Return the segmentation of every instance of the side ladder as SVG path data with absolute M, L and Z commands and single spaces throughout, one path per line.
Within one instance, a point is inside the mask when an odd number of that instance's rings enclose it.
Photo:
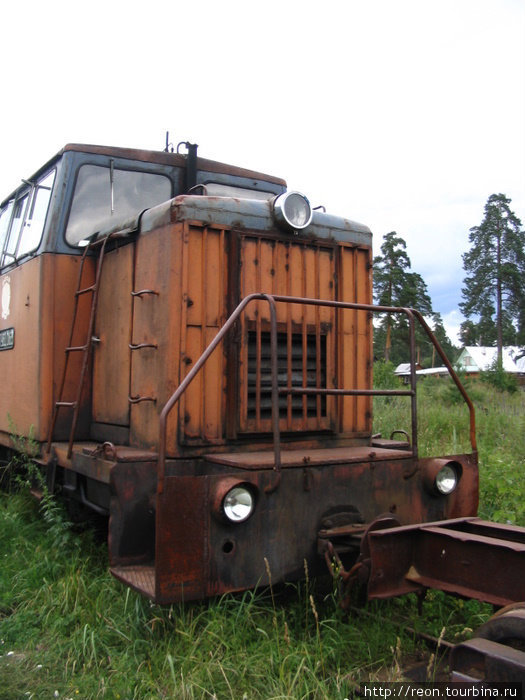
M 73 412 L 68 445 L 67 458 L 71 457 L 78 420 L 80 406 L 85 379 L 92 353 L 93 345 L 98 340 L 93 336 L 98 300 L 98 296 L 101 276 L 106 247 L 111 234 L 89 243 L 82 254 L 79 270 L 70 332 L 68 344 L 65 350 L 65 361 L 58 393 L 58 398 L 54 404 L 53 416 L 49 431 L 46 452 L 50 452 L 59 410 L 63 408 Z M 84 343 L 80 345 L 72 345 L 78 325 L 79 298 L 87 294 L 91 294 L 91 306 L 88 325 Z M 73 353 L 81 353 L 82 361 L 75 394 L 73 400 L 66 400 L 65 395 L 66 380 L 70 367 L 70 358 Z M 89 254 L 94 248 L 99 248 L 94 284 L 83 288 L 83 281 L 85 264 Z

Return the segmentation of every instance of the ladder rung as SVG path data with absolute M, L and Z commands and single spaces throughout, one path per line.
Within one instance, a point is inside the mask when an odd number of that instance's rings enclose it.
M 86 288 L 81 289 L 76 291 L 76 295 L 79 296 L 86 293 L 95 291 L 96 287 L 95 283 L 94 285 L 91 286 Z
M 82 346 L 75 346 L 67 347 L 65 351 L 68 352 L 80 351 L 84 351 L 87 347 L 86 345 Z
M 55 403 L 56 408 L 57 407 L 74 407 L 78 404 L 77 403 L 76 401 L 72 402 L 59 401 Z

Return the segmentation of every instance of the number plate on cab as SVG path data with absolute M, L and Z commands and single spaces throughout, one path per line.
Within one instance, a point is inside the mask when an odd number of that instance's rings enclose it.
M 0 350 L 6 350 L 14 348 L 14 328 L 9 328 L 0 330 Z

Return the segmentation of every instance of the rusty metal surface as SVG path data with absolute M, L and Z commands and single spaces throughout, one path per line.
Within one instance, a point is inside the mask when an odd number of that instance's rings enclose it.
M 168 477 L 165 481 L 163 492 L 157 496 L 156 527 L 156 601 L 166 603 L 184 600 L 200 599 L 206 597 L 210 579 L 208 568 L 208 551 L 209 525 L 208 491 L 209 481 L 207 477 Z
M 68 443 L 63 443 L 52 443 L 52 453 L 56 460 L 57 465 L 64 469 L 74 470 L 94 480 L 109 483 L 111 470 L 116 462 L 138 463 L 142 462 L 155 463 L 158 455 L 153 451 L 125 446 L 115 446 L 110 443 L 80 442 L 75 444 L 71 455 L 68 457 Z
M 155 567 L 144 565 L 131 565 L 129 566 L 114 566 L 110 567 L 110 572 L 119 580 L 124 584 L 132 588 L 143 595 L 153 600 L 155 599 L 156 580 Z
M 525 652 L 490 640 L 479 638 L 475 638 L 457 645 L 452 651 L 450 659 L 451 669 L 451 680 L 458 682 L 473 682 L 484 680 L 494 682 L 517 683 L 525 684 Z
M 169 203 L 161 204 L 147 211 L 143 218 L 144 230 L 149 231 L 160 223 L 191 221 L 197 222 L 208 221 L 219 227 L 236 228 L 248 231 L 256 230 L 260 232 L 275 233 L 275 224 L 271 211 L 271 201 L 227 197 L 182 195 L 174 198 Z M 355 246 L 371 247 L 372 235 L 368 227 L 355 221 L 324 213 L 314 212 L 312 222 L 306 231 L 299 234 L 298 239 L 314 241 L 319 240 L 347 242 Z
M 107 458 L 120 462 L 154 462 L 157 458 L 157 454 L 150 450 L 146 450 L 139 448 L 119 445 L 115 446 L 110 443 L 104 443 L 101 447 L 102 454 Z
M 73 452 L 71 456 L 69 468 L 70 470 L 87 477 L 106 484 L 110 484 L 110 477 L 111 471 L 115 462 L 104 459 L 103 455 L 99 455 L 96 459 L 81 452 Z M 66 455 L 69 447 L 66 444 Z
M 133 566 L 153 563 L 155 556 L 155 495 L 156 477 L 155 464 L 151 462 L 140 462 L 136 463 L 117 463 L 112 466 L 110 477 L 111 493 L 109 526 L 108 527 L 108 547 L 111 566 Z
M 380 461 L 396 459 L 407 459 L 407 451 L 399 450 L 379 448 L 371 448 L 367 446 L 355 446 L 357 447 L 314 449 L 290 450 L 281 450 L 281 463 L 283 467 L 297 467 L 329 465 L 376 460 Z M 270 469 L 274 467 L 274 453 L 267 451 L 250 452 L 244 452 L 225 454 L 209 454 L 204 457 L 207 461 L 243 469 Z
M 401 449 L 405 450 L 410 449 L 410 445 L 409 441 L 401 441 L 389 439 L 377 438 L 372 438 L 371 443 L 372 447 L 377 447 L 395 449 Z
M 336 532 L 347 534 L 349 526 L 358 536 L 365 524 L 384 512 L 393 512 L 402 523 L 454 516 L 466 509 L 474 513 L 476 502 L 470 490 L 476 469 L 465 461 L 464 482 L 465 494 L 445 499 L 436 498 L 422 490 L 420 475 L 413 460 L 406 452 L 396 452 L 396 458 L 353 462 L 345 461 L 338 449 L 330 458 L 329 451 L 322 451 L 326 460 L 341 459 L 338 463 L 303 463 L 299 466 L 287 468 L 276 491 L 275 486 L 277 476 L 272 469 L 242 469 L 205 460 L 183 461 L 177 473 L 177 461 L 171 460 L 162 491 L 157 494 L 156 533 L 156 600 L 164 603 L 200 598 L 253 587 L 268 582 L 267 560 L 273 582 L 304 578 L 305 560 L 312 576 L 325 570 L 317 549 L 318 532 L 324 527 L 330 537 Z M 223 516 L 221 503 L 226 491 L 237 484 L 247 484 L 253 491 L 256 504 L 254 513 L 245 523 L 231 523 Z M 269 450 L 265 460 L 267 465 L 273 464 L 273 451 Z M 356 557 L 359 550 L 359 537 L 352 544 Z
M 512 527 L 498 528 L 477 518 L 471 518 L 399 527 L 371 532 L 366 540 L 370 558 L 369 569 L 368 594 L 370 598 L 383 598 L 417 590 L 423 587 L 434 588 L 499 605 L 503 605 L 522 600 L 525 596 L 525 528 Z

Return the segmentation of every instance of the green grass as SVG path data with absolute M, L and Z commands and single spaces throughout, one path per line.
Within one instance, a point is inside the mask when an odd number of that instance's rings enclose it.
M 250 592 L 197 604 L 166 607 L 156 606 L 123 587 L 107 573 L 106 550 L 87 533 L 74 533 L 59 548 L 49 535 L 49 526 L 37 514 L 35 505 L 22 493 L 10 498 L 2 496 L 0 518 L 2 523 L 0 591 L 0 652 L 1 698 L 54 697 L 103 698 L 341 698 L 349 695 L 353 682 L 374 676 L 375 669 L 392 664 L 392 650 L 400 633 L 399 627 L 380 618 L 366 621 L 344 617 L 333 595 L 319 596 L 308 583 L 278 591 Z M 403 645 L 412 646 L 410 637 L 402 634 Z
M 478 380 L 471 380 L 464 383 L 476 409 L 476 428 L 480 475 L 480 515 L 489 519 L 525 526 L 525 482 L 523 475 L 525 458 L 525 391 L 519 391 L 513 394 L 498 391 L 489 385 Z M 418 429 L 419 449 L 422 456 L 457 454 L 470 451 L 469 432 L 469 413 L 455 386 L 447 379 L 426 378 L 418 384 Z M 379 397 L 374 400 L 374 430 L 388 437 L 393 429 L 404 428 L 410 435 L 410 422 L 409 401 L 404 397 Z
M 323 593 L 308 581 L 300 585 L 224 597 L 197 604 L 163 607 L 154 605 L 117 583 L 107 571 L 107 549 L 91 531 L 76 532 L 54 502 L 47 502 L 43 513 L 24 490 L 14 494 L 0 493 L 0 700 L 19 698 L 172 698 L 265 699 L 277 698 L 340 699 L 350 696 L 355 684 L 373 679 L 394 680 L 398 677 L 398 664 L 420 653 L 402 620 L 409 617 L 412 626 L 438 636 L 444 627 L 446 638 L 453 641 L 464 637 L 490 615 L 490 607 L 473 601 L 460 601 L 439 592 L 429 592 L 420 619 L 414 597 L 368 604 L 366 610 L 372 617 L 352 612 L 347 616 L 339 608 L 333 591 Z M 525 463 L 525 394 L 502 395 L 479 384 L 471 387 L 476 402 L 481 478 L 481 515 L 525 525 L 525 481 L 521 477 Z M 463 435 L 468 426 L 468 415 L 446 382 L 428 382 L 418 392 L 422 454 L 451 454 L 469 446 Z M 403 425 L 403 399 L 381 399 L 376 407 L 376 429 L 384 434 Z

